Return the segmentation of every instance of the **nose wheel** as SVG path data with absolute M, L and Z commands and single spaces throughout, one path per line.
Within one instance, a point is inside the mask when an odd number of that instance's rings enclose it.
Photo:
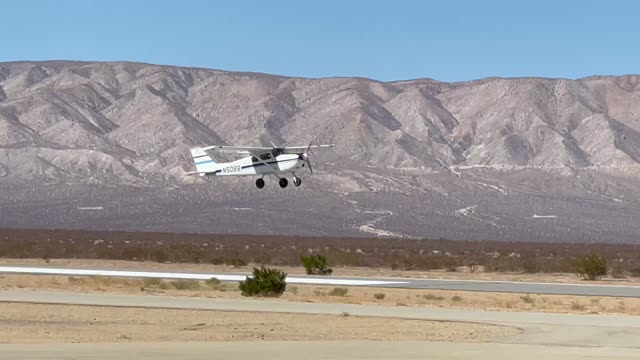
M 265 185 L 265 181 L 261 178 L 257 179 L 255 184 L 258 189 L 262 189 Z
M 293 182 L 296 187 L 300 186 L 302 182 L 300 178 L 296 176 L 293 177 Z

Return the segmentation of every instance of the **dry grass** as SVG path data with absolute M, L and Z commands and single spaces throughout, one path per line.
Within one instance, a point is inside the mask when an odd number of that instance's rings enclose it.
M 279 300 L 284 301 L 345 303 L 396 306 L 439 307 L 466 309 L 555 312 L 560 313 L 591 313 L 640 315 L 640 298 L 588 297 L 561 295 L 549 295 L 469 292 L 437 290 L 424 290 L 385 288 L 386 289 L 356 287 L 338 288 L 327 286 L 314 286 L 300 285 L 289 287 Z M 2 275 L 0 279 L 0 289 L 67 290 L 85 292 L 109 292 L 129 294 L 140 294 L 184 296 L 210 298 L 221 298 L 238 299 L 242 298 L 237 283 L 210 283 L 195 281 L 198 285 L 176 286 L 176 281 L 158 280 L 150 281 L 146 280 L 94 277 L 74 277 L 19 275 Z

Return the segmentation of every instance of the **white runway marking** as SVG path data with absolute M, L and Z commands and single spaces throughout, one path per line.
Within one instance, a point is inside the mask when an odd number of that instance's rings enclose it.
M 97 206 L 93 207 L 77 207 L 78 210 L 101 210 L 105 209 L 101 206 Z
M 50 268 L 28 267 L 17 267 L 1 266 L 0 273 L 28 274 L 47 275 L 80 276 L 98 276 L 121 277 L 153 278 L 207 280 L 214 277 L 221 281 L 245 281 L 246 275 L 219 274 L 185 273 L 159 272 L 135 271 L 102 270 L 86 269 Z M 388 285 L 393 284 L 405 284 L 409 282 L 403 281 L 367 280 L 328 278 L 310 278 L 288 277 L 286 279 L 287 283 L 296 284 L 331 285 L 356 286 Z

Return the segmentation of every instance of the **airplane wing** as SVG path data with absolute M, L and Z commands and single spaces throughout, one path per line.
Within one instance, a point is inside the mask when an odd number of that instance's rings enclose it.
M 232 152 L 249 153 L 247 152 L 256 153 L 262 153 L 271 151 L 274 148 L 270 147 L 259 147 L 237 146 L 212 145 L 214 146 L 209 146 L 200 148 L 205 151 L 210 150 L 216 150 L 226 152 Z
M 295 153 L 307 150 L 307 149 L 326 148 L 333 147 L 336 145 L 332 144 L 324 144 L 326 145 L 321 145 L 301 146 L 289 146 L 278 148 L 281 150 L 286 153 Z
M 229 152 L 245 154 L 251 154 L 256 160 L 269 168 L 275 172 L 273 173 L 277 173 L 277 170 L 268 163 L 261 159 L 260 155 L 270 152 L 274 149 L 271 147 L 261 147 L 239 146 L 231 146 L 215 145 L 213 146 L 203 147 L 202 150 L 216 150 L 225 152 Z
M 245 154 L 250 153 L 255 156 L 274 150 L 280 151 L 284 153 L 295 153 L 303 151 L 312 148 L 312 149 L 334 147 L 334 144 L 328 144 L 324 145 L 299 146 L 277 147 L 263 147 L 241 146 L 234 146 L 216 145 L 200 148 L 205 151 L 210 150 L 216 150 L 224 152 L 241 153 Z

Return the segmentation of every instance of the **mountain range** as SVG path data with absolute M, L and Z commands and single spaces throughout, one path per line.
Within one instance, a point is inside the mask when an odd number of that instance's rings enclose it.
M 493 78 L 451 83 L 428 79 L 385 82 L 362 78 L 298 78 L 264 74 L 120 62 L 26 61 L 0 63 L 0 226 L 287 234 L 391 236 L 513 240 L 637 242 L 640 228 L 634 220 L 638 214 L 640 175 L 640 75 L 596 76 L 581 79 Z M 312 154 L 317 175 L 304 174 L 302 187 L 282 190 L 272 181 L 260 192 L 249 178 L 205 179 L 184 175 L 194 169 L 188 149 L 202 144 L 265 145 L 273 142 L 279 145 L 336 144 L 336 148 Z

